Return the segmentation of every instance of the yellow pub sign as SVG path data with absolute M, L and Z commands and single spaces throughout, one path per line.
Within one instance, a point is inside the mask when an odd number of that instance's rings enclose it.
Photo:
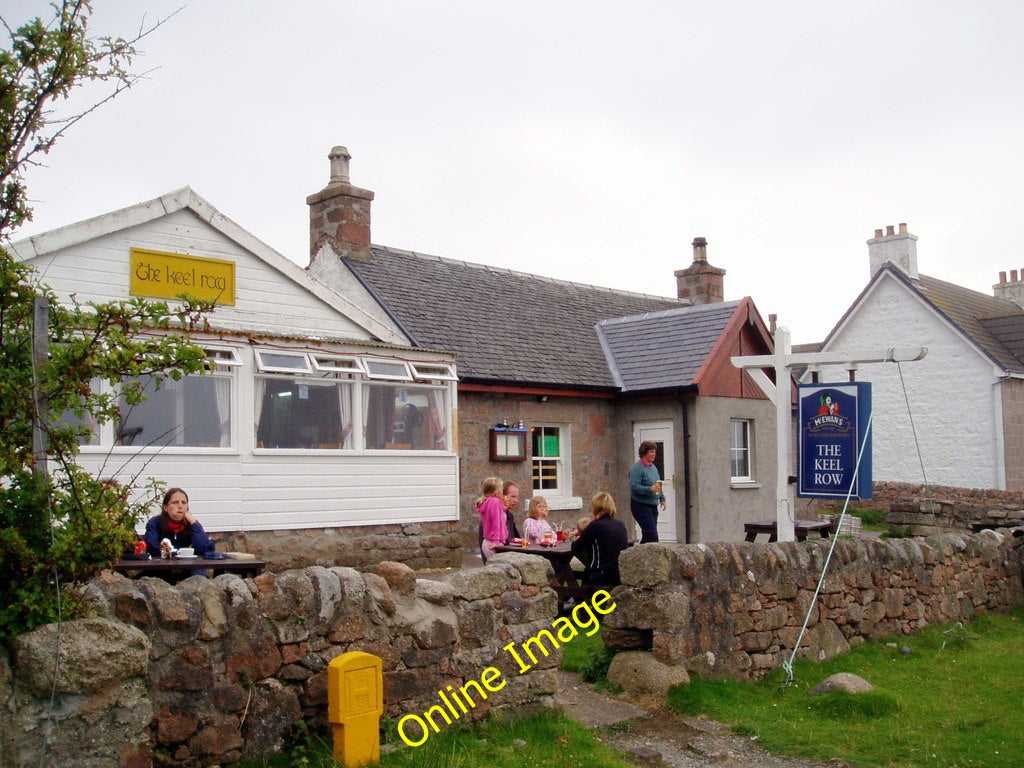
M 222 305 L 235 305 L 235 262 L 218 259 L 132 248 L 130 258 L 130 294 L 157 298 L 172 299 L 187 294 Z

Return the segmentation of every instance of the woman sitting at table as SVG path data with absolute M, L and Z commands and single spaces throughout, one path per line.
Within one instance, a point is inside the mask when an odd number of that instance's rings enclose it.
M 618 561 L 620 552 L 629 546 L 626 529 L 623 523 L 616 518 L 616 505 L 611 495 L 605 492 L 599 492 L 592 497 L 591 504 L 592 522 L 583 529 L 571 545 L 572 552 L 584 565 L 583 584 L 590 586 L 614 586 L 620 584 Z
M 547 520 L 549 511 L 546 499 L 541 496 L 535 496 L 531 499 L 527 517 L 523 525 L 523 533 L 526 540 L 531 544 L 537 545 L 547 536 L 549 541 L 555 539 L 555 532 Z
M 148 552 L 154 558 L 160 558 L 162 542 L 168 541 L 172 552 L 184 547 L 193 547 L 196 556 L 203 557 L 214 551 L 215 546 L 189 508 L 188 494 L 180 488 L 171 488 L 164 494 L 161 514 L 150 518 L 147 522 L 144 537 Z

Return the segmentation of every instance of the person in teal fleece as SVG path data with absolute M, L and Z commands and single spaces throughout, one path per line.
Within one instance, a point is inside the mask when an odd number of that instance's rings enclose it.
M 657 527 L 659 511 L 665 509 L 666 499 L 662 491 L 662 484 L 659 472 L 654 463 L 657 453 L 657 445 L 652 441 L 646 440 L 641 442 L 638 448 L 638 461 L 630 468 L 628 476 L 630 489 L 630 507 L 632 515 L 641 529 L 641 543 L 659 542 Z

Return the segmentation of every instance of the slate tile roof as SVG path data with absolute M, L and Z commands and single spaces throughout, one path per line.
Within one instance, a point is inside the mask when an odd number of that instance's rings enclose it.
M 721 336 L 740 302 L 732 301 L 702 305 L 682 307 L 657 312 L 605 320 L 598 323 L 598 333 L 617 384 L 626 392 L 693 386 L 695 376 Z
M 1021 338 L 1024 334 L 1024 311 L 1011 301 L 989 295 L 921 274 L 916 284 L 900 271 L 893 269 L 896 273 L 938 311 L 955 325 L 998 365 L 1008 372 L 1024 373 Z
M 826 344 L 860 303 L 864 296 L 884 273 L 900 281 L 960 332 L 996 365 L 1009 373 L 1024 373 L 1024 311 L 1013 302 L 976 291 L 922 274 L 915 281 L 900 269 L 890 264 L 883 265 L 833 329 L 822 346 Z
M 657 313 L 689 305 L 684 301 L 558 280 L 512 270 L 373 245 L 371 260 L 343 260 L 350 270 L 377 296 L 418 346 L 457 352 L 460 379 L 491 383 L 615 389 L 618 385 L 607 362 L 594 326 L 603 319 Z

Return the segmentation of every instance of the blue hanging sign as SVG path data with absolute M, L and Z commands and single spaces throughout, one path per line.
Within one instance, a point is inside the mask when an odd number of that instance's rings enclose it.
M 798 496 L 816 498 L 847 498 L 868 499 L 872 498 L 871 438 L 869 423 L 871 404 L 871 385 L 865 381 L 835 384 L 798 384 Z M 859 468 L 854 476 L 861 445 L 866 440 Z

